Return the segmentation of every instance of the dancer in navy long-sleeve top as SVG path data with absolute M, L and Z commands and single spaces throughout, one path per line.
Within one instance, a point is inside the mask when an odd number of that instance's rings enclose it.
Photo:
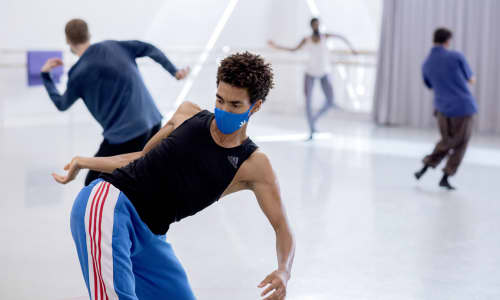
M 60 94 L 50 75 L 50 69 L 63 64 L 61 60 L 56 58 L 49 59 L 42 68 L 41 73 L 45 87 L 52 101 L 60 111 L 66 110 L 81 97 L 89 111 L 102 127 L 104 139 L 98 151 L 95 156 L 110 156 L 142 150 L 146 143 L 161 127 L 161 121 L 162 117 L 143 81 L 135 60 L 139 57 L 149 57 L 158 63 L 173 76 L 179 80 L 184 78 L 188 73 L 189 69 L 178 70 L 160 50 L 151 44 L 139 41 L 116 41 L 110 40 L 90 45 L 90 36 L 86 22 L 80 19 L 73 19 L 65 25 L 66 39 L 73 53 L 79 56 L 79 60 L 69 70 L 66 92 Z M 86 186 L 99 176 L 98 172 L 90 171 L 85 181 Z

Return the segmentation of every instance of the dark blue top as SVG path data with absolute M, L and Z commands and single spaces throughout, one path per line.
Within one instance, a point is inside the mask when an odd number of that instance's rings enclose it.
M 150 44 L 138 41 L 104 41 L 90 46 L 68 72 L 67 88 L 63 95 L 59 93 L 49 73 L 42 73 L 43 82 L 51 99 L 59 110 L 63 111 L 69 108 L 77 99 L 82 98 L 90 112 L 103 128 L 103 136 L 109 143 L 116 144 L 128 141 L 144 133 L 162 121 L 162 117 L 144 83 L 136 63 L 135 58 L 147 56 L 156 61 L 174 76 L 177 69 L 160 50 Z
M 436 110 L 449 117 L 456 117 L 474 115 L 477 111 L 477 107 L 476 102 L 469 89 L 468 82 L 471 78 L 473 74 L 470 67 L 462 53 L 455 51 L 451 51 L 441 46 L 434 46 L 423 65 L 423 77 L 425 85 L 429 88 L 434 90 L 434 105 Z

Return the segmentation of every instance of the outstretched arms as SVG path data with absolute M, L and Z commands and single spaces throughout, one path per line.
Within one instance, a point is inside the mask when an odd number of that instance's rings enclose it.
M 304 46 L 306 42 L 306 38 L 305 38 L 301 40 L 301 42 L 295 47 L 287 47 L 278 45 L 272 41 L 268 41 L 268 45 L 273 48 L 279 50 L 283 50 L 292 52 L 296 51 L 300 49 Z

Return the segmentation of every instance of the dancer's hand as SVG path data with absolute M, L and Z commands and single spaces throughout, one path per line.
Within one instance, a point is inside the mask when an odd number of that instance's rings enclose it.
M 65 184 L 75 179 L 81 168 L 80 164 L 79 163 L 79 157 L 74 157 L 71 162 L 67 164 L 64 168 L 64 170 L 68 171 L 66 175 L 67 176 L 62 176 L 55 173 L 51 173 L 53 177 L 58 183 Z
M 257 287 L 262 288 L 267 287 L 261 294 L 263 297 L 272 291 L 274 291 L 268 296 L 262 300 L 281 300 L 285 299 L 286 295 L 286 291 L 287 283 L 291 275 L 286 271 L 282 270 L 276 270 L 267 276 Z
M 40 72 L 45 72 L 43 73 L 50 72 L 53 68 L 64 65 L 63 64 L 63 61 L 59 58 L 49 58 L 42 67 Z
M 179 70 L 176 72 L 175 77 L 177 80 L 181 80 L 185 78 L 189 74 L 190 70 L 189 66 L 188 68 L 187 66 L 186 68 Z

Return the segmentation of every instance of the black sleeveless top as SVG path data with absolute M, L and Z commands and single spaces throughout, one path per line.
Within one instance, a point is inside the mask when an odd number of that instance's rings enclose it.
M 258 148 L 248 137 L 240 146 L 232 148 L 225 148 L 216 144 L 210 133 L 210 124 L 214 117 L 213 113 L 205 110 L 197 114 L 183 123 L 144 156 L 132 162 L 126 166 L 115 170 L 112 174 L 105 174 L 101 177 L 121 190 L 132 202 L 142 220 L 146 223 L 152 232 L 156 234 L 163 234 L 167 232 L 170 224 L 197 213 L 218 200 L 232 181 L 241 164 Z

